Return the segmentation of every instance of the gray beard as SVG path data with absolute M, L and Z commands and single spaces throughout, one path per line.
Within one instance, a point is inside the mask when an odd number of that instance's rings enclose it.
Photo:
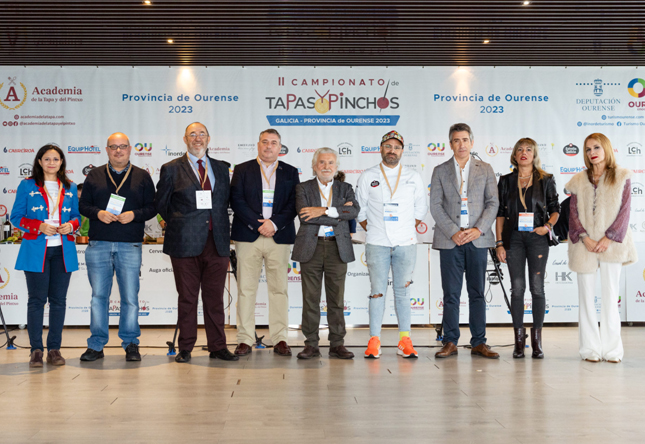
M 389 166 L 392 167 L 396 166 L 399 163 L 399 159 L 398 159 L 394 161 L 388 160 L 388 158 L 386 157 L 384 158 L 383 159 L 383 163 L 384 163 Z

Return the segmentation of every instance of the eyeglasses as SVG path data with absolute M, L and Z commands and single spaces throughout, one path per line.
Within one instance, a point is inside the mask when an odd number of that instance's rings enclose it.
M 209 135 L 203 132 L 199 134 L 194 133 L 190 133 L 188 136 L 188 138 L 193 139 L 198 138 L 196 137 L 203 138 L 209 137 Z
M 388 144 L 383 145 L 383 147 L 386 150 L 400 151 L 403 150 L 403 147 L 399 146 L 395 146 Z
M 113 151 L 117 151 L 119 149 L 123 151 L 127 149 L 130 146 L 128 145 L 122 144 L 124 145 L 109 145 L 108 148 Z

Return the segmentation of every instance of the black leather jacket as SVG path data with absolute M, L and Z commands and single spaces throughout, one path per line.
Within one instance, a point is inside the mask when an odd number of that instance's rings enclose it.
M 519 211 L 517 202 L 518 196 L 518 173 L 516 168 L 512 173 L 500 177 L 498 185 L 498 191 L 500 204 L 497 217 L 504 217 L 504 223 L 502 231 L 502 239 L 506 250 L 510 249 L 510 240 L 512 232 L 518 228 Z M 542 226 L 547 222 L 551 214 L 560 212 L 560 204 L 555 182 L 553 175 L 547 174 L 540 181 L 537 171 L 534 171 L 532 197 L 529 211 L 531 207 L 534 214 L 534 228 Z

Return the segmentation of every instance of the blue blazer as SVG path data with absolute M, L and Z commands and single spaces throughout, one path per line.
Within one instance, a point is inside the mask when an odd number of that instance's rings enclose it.
M 32 272 L 43 272 L 47 245 L 46 235 L 38 231 L 39 227 L 49 215 L 48 199 L 44 187 L 39 187 L 33 179 L 24 179 L 18 187 L 10 219 L 11 223 L 25 232 L 23 237 L 15 267 L 16 270 L 22 270 Z M 69 189 L 63 188 L 64 197 L 60 202 L 59 208 L 61 224 L 69 222 L 73 225 L 73 231 L 79 227 L 80 219 L 77 190 L 77 185 L 72 182 Z M 64 261 L 66 272 L 78 271 L 78 261 L 75 243 L 75 238 L 71 233 L 67 235 L 61 235 L 62 241 Z
M 235 166 L 230 188 L 230 205 L 234 213 L 231 234 L 231 239 L 235 241 L 248 242 L 254 242 L 260 235 L 257 229 L 262 225 L 257 219 L 263 219 L 262 206 L 262 174 L 256 158 Z M 296 236 L 294 221 L 296 214 L 296 187 L 299 183 L 299 174 L 297 168 L 283 162 L 279 161 L 276 173 L 276 181 L 272 215 L 270 219 L 278 228 L 272 239 L 278 244 L 293 244 Z

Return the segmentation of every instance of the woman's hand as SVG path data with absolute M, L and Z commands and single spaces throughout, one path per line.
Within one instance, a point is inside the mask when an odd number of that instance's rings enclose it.
M 588 236 L 583 238 L 583 243 L 589 252 L 595 252 L 595 249 L 598 243 L 598 242 L 593 240 Z
M 57 230 L 58 233 L 64 235 L 71 233 L 73 230 L 73 226 L 72 224 L 68 222 L 61 225 Z
M 506 263 L 506 252 L 505 248 L 501 245 L 496 247 L 496 253 L 498 258 L 502 263 Z
M 48 236 L 52 236 L 56 234 L 57 234 L 57 227 L 43 222 L 43 223 L 40 224 L 39 229 L 41 232 Z
M 546 226 L 542 226 L 537 228 L 536 228 L 532 231 L 535 233 L 541 236 L 543 236 L 549 232 L 548 228 Z
M 593 251 L 597 253 L 602 253 L 606 251 L 609 246 L 613 241 L 604 236 L 601 240 L 597 242 Z

